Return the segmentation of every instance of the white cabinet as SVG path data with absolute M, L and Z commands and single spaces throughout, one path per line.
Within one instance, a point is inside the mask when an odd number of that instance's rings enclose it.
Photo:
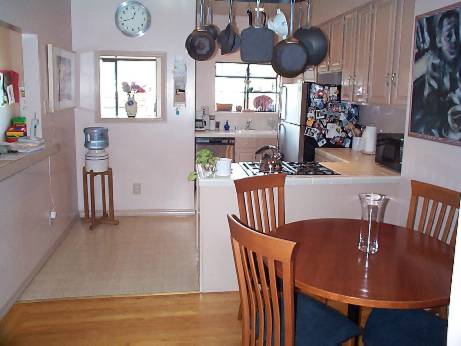
M 408 82 L 411 60 L 412 45 L 414 0 L 378 0 L 373 3 L 373 22 L 372 29 L 370 77 L 369 103 L 374 104 L 384 104 L 405 105 L 408 95 Z
M 235 162 L 249 161 L 253 161 L 261 159 L 254 154 L 260 148 L 266 145 L 272 145 L 277 146 L 277 138 L 272 137 L 256 138 L 252 138 L 244 137 L 246 138 L 237 137 L 235 140 Z

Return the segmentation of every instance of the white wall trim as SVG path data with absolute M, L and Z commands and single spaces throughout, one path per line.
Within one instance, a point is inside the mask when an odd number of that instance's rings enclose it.
M 191 216 L 196 214 L 195 210 L 178 210 L 170 209 L 172 210 L 166 209 L 132 209 L 128 210 L 115 210 L 114 213 L 116 218 L 119 216 Z M 97 210 L 96 213 L 97 216 L 102 216 L 102 210 Z M 79 211 L 80 217 L 84 217 L 84 211 Z

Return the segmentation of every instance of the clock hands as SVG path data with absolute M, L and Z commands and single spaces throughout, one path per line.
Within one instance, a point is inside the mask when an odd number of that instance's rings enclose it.
M 134 15 L 133 17 L 127 19 L 121 20 L 121 22 L 130 21 L 128 20 L 132 20 L 136 17 Z

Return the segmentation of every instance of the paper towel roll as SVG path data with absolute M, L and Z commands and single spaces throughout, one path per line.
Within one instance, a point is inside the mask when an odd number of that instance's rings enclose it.
M 377 133 L 376 126 L 374 125 L 367 125 L 362 135 L 362 153 L 369 154 L 375 154 L 376 146 L 376 141 Z

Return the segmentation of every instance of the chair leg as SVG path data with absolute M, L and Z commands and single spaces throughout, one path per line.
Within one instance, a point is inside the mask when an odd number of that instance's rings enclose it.
M 240 301 L 239 306 L 238 317 L 237 315 L 238 320 L 242 320 L 242 305 Z

